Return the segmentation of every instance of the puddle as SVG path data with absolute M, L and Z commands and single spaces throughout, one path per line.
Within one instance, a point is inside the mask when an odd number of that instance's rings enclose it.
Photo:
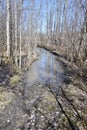
M 51 53 L 48 51 L 44 49 L 38 48 L 37 49 L 38 53 L 40 53 L 39 60 L 38 60 L 32 64 L 31 68 L 27 71 L 25 78 L 25 83 L 29 86 L 30 86 L 36 82 L 42 82 L 40 83 L 50 82 L 54 82 L 54 81 L 58 83 L 59 84 L 60 84 L 62 79 L 61 78 L 62 72 L 63 74 L 63 69 L 59 62 L 56 60 L 56 56 Z

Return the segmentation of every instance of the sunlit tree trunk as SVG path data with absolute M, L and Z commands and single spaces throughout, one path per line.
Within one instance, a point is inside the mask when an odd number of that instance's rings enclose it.
M 27 51 L 28 51 L 27 54 L 27 59 L 30 60 L 31 53 L 30 46 L 30 31 L 29 20 L 30 20 L 29 15 L 29 10 L 28 12 L 28 39 L 27 48 L 28 46 Z M 29 61 L 28 60 L 28 62 L 29 62 Z
M 17 1 L 15 0 L 15 63 L 17 66 Z
M 66 23 L 67 21 L 66 17 L 67 18 L 68 5 L 68 0 L 64 0 L 64 10 L 63 8 L 64 12 L 63 15 L 64 15 L 63 19 L 64 17 L 63 22 L 63 39 L 65 37 L 67 25 Z
M 20 0 L 20 40 L 19 53 L 19 67 L 21 70 L 21 50 L 22 38 L 22 0 Z
M 7 28 L 7 33 L 6 31 L 7 35 L 7 57 L 10 57 L 10 0 L 7 0 L 7 22 L 6 20 Z
M 48 7 L 48 0 L 47 0 L 46 5 L 47 3 L 46 8 L 46 14 L 47 26 L 46 24 L 47 28 L 46 27 L 47 31 L 46 29 L 47 39 L 47 43 L 49 46 L 49 20 Z

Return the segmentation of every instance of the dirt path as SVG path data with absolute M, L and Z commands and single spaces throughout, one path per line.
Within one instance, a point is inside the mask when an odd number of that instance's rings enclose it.
M 66 73 L 66 71 L 64 71 L 68 68 L 61 65 L 63 65 L 60 61 L 56 61 L 56 57 L 51 56 L 46 52 L 42 51 L 42 55 L 38 61 L 34 63 L 31 67 L 25 74 L 22 79 L 18 84 L 18 85 L 11 89 L 6 90 L 1 92 L 0 95 L 0 130 L 87 130 L 87 88 L 83 82 L 79 79 L 74 76 L 73 77 L 73 73 Z M 47 62 L 50 57 L 50 61 L 49 64 L 45 62 L 47 59 Z M 31 78 L 30 74 L 34 75 Z M 69 72 L 68 69 L 67 72 Z

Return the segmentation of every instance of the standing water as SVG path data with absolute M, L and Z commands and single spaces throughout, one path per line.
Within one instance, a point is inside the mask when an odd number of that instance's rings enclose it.
M 36 115 L 36 118 L 35 116 L 36 112 L 35 107 L 35 103 L 39 105 L 37 105 L 40 109 L 40 106 L 44 114 L 49 117 L 50 114 L 50 119 L 55 115 L 56 103 L 54 98 L 50 92 L 46 89 L 43 88 L 47 85 L 42 85 L 50 82 L 58 85 L 57 88 L 58 90 L 58 86 L 62 83 L 62 79 L 63 71 L 62 67 L 58 61 L 56 56 L 49 52 L 44 49 L 38 48 L 37 51 L 40 55 L 39 54 L 39 59 L 33 63 L 29 70 L 25 73 L 24 82 L 23 87 L 20 83 L 16 89 L 16 86 L 14 91 L 16 95 L 14 99 L 12 100 L 12 104 L 10 104 L 4 113 L 4 116 L 2 114 L 2 119 L 0 122 L 2 129 L 0 130 L 13 130 L 11 129 L 17 130 L 17 129 L 21 130 L 23 129 L 24 130 L 25 126 L 27 127 L 30 122 L 32 130 L 35 130 L 34 124 L 35 126 L 35 120 L 36 119 L 37 124 L 44 128 L 45 128 L 46 124 L 45 123 L 43 127 L 43 121 L 44 123 L 46 119 L 44 117 L 44 121 L 40 119 L 44 116 L 42 115 L 39 119 L 39 115 Z M 39 99 L 42 98 L 43 106 L 41 104 L 38 99 Z M 47 108 L 47 113 L 45 113 L 45 109 L 42 107 Z M 53 88 L 56 92 L 56 87 L 53 86 Z M 53 115 L 52 116 L 50 112 L 52 112 Z M 3 122 L 3 116 L 4 118 L 4 123 Z M 7 125 L 3 126 L 3 124 L 5 124 Z M 40 120 L 41 122 L 42 123 L 39 123 Z M 59 90 L 58 93 L 59 95 Z M 50 110 L 52 109 L 53 111 Z M 31 122 L 33 122 L 34 120 L 34 123 Z M 31 130 L 30 127 L 29 129 Z M 54 108 L 55 106 L 55 110 Z M 1 123 L 2 121 L 2 125 Z M 20 127 L 21 129 L 19 129 Z M 34 129 L 33 128 L 34 126 Z
M 59 85 L 61 82 L 61 76 L 63 72 L 62 66 L 60 64 L 56 59 L 56 56 L 51 53 L 48 51 L 44 49 L 38 48 L 37 50 L 39 54 L 40 52 L 39 60 L 38 60 L 32 64 L 31 68 L 27 71 L 25 79 L 26 86 L 28 83 L 28 86 L 30 86 L 36 82 L 44 83 L 47 82 L 57 82 Z

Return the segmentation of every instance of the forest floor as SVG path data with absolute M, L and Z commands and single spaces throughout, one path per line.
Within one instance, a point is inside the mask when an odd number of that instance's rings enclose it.
M 28 95 L 26 96 L 24 95 L 25 91 L 24 77 L 22 74 L 21 78 L 17 77 L 17 74 L 14 79 L 13 77 L 12 79 L 11 74 L 8 68 L 8 66 L 1 66 L 0 69 L 0 130 L 87 130 L 87 85 L 76 73 L 74 69 L 70 66 L 64 61 L 59 58 L 56 60 L 59 60 L 64 69 L 64 74 L 65 74 L 67 78 L 62 82 L 64 82 L 62 86 L 58 86 L 58 84 L 54 83 L 49 84 L 51 83 L 42 84 L 39 82 L 36 83 L 31 86 L 27 90 Z M 32 58 L 32 62 L 37 58 L 34 58 L 36 57 Z M 17 79 L 19 81 L 16 83 Z M 10 83 L 11 80 L 11 85 Z

